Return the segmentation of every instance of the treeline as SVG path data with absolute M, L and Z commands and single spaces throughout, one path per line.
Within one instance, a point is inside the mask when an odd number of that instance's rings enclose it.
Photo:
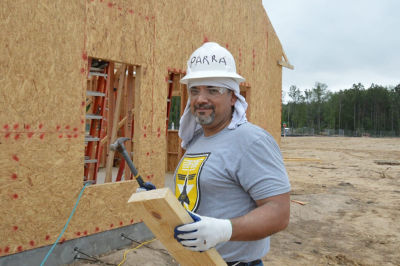
M 328 91 L 326 84 L 317 82 L 313 88 L 302 92 L 296 86 L 292 85 L 289 91 L 289 101 L 282 106 L 282 119 L 288 128 L 312 128 L 316 135 L 327 130 L 338 130 L 352 132 L 352 135 L 357 136 L 364 134 L 400 136 L 400 84 L 394 87 L 385 87 L 373 84 L 367 89 L 360 83 L 352 85 L 352 88 L 333 92 Z

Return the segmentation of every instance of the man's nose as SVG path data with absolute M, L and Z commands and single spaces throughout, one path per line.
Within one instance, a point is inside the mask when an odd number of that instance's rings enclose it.
M 208 102 L 208 96 L 206 91 L 200 91 L 199 96 L 198 94 L 197 101 L 200 102 Z

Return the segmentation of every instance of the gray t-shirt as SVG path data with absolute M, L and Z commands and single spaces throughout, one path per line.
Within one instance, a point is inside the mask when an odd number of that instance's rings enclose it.
M 290 192 L 290 185 L 279 148 L 272 136 L 264 130 L 259 127 L 247 122 L 232 130 L 227 128 L 207 138 L 202 134 L 196 135 L 189 144 L 185 154 L 181 160 L 175 173 L 175 194 L 184 206 L 198 214 L 211 217 L 228 219 L 243 216 L 257 207 L 254 201 L 285 193 Z M 216 248 L 225 261 L 251 261 L 263 257 L 269 250 L 269 237 L 256 241 L 231 241 L 219 244 Z

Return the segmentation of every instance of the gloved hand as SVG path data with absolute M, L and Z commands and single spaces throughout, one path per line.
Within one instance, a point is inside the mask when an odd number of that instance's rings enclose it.
M 136 191 L 137 192 L 149 191 L 150 190 L 156 189 L 155 185 L 150 182 L 146 182 L 143 187 L 138 187 Z
M 186 248 L 193 251 L 205 251 L 216 246 L 219 243 L 229 241 L 231 237 L 232 233 L 232 225 L 230 220 L 226 219 L 218 219 L 210 217 L 205 216 L 201 216 L 194 213 L 188 211 L 190 215 L 195 221 L 192 223 L 186 224 L 175 227 L 174 233 L 174 237 Z

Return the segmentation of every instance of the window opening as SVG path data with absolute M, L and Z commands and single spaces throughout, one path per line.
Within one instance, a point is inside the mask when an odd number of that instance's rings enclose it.
M 178 134 L 180 119 L 186 105 L 188 97 L 187 90 L 187 86 L 179 82 L 180 80 L 185 74 L 181 72 L 171 72 L 167 73 L 169 78 L 168 83 L 167 115 L 167 160 L 166 165 L 167 172 L 173 172 L 175 169 L 179 161 L 184 153 L 184 151 L 181 147 L 181 141 Z
M 87 80 L 86 101 L 85 138 L 84 181 L 92 181 L 95 183 L 100 183 L 133 179 L 128 167 L 125 167 L 125 162 L 121 155 L 110 150 L 109 147 L 118 137 L 127 137 L 131 140 L 124 143 L 129 155 L 132 154 L 133 146 L 132 142 L 134 129 L 135 76 L 139 66 L 132 65 L 94 58 L 89 58 L 89 72 Z
M 179 129 L 179 127 L 181 112 L 180 114 L 181 108 L 181 96 L 172 96 L 171 103 L 172 101 L 170 114 L 169 118 L 168 129 L 177 130 Z

